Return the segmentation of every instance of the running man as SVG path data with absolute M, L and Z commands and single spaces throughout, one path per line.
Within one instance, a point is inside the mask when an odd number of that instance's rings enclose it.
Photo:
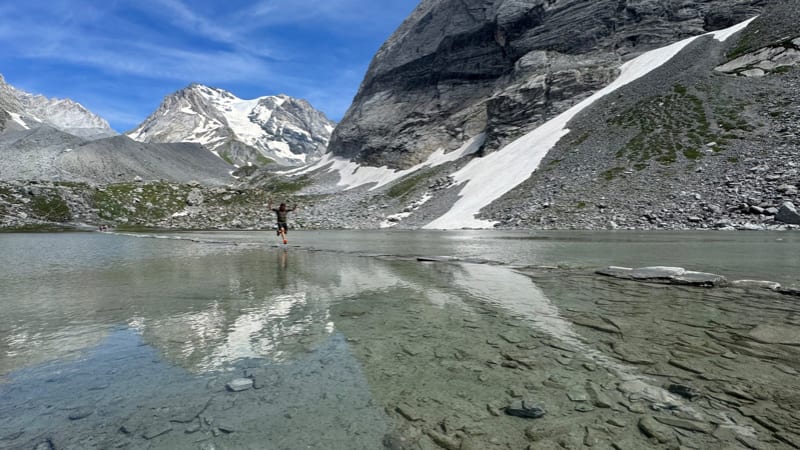
M 277 219 L 277 235 L 283 238 L 283 244 L 288 244 L 288 241 L 286 235 L 288 232 L 288 213 L 293 211 L 297 208 L 294 205 L 291 209 L 287 209 L 286 203 L 281 203 L 277 209 L 272 208 L 272 201 L 270 198 L 268 207 L 274 212 L 276 213 Z

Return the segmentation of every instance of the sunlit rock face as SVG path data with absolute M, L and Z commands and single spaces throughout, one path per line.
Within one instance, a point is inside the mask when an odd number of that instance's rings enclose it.
M 336 155 L 352 158 L 369 165 L 405 168 L 420 162 L 438 148 L 453 149 L 477 134 L 487 130 L 486 150 L 491 151 L 558 114 L 614 79 L 621 63 L 642 52 L 691 36 L 727 27 L 760 13 L 763 2 L 749 0 L 660 2 L 647 0 L 629 1 L 550 0 L 546 1 L 494 0 L 424 0 L 377 53 L 350 109 L 333 134 L 329 148 Z

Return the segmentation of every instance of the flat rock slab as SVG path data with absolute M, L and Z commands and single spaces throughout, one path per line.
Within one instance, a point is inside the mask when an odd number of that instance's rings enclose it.
M 146 431 L 142 435 L 145 439 L 150 440 L 170 432 L 174 428 L 168 423 L 162 423 L 164 424 L 159 424 L 148 427 Z
M 686 271 L 681 275 L 673 277 L 672 280 L 676 283 L 697 286 L 708 287 L 712 287 L 725 285 L 728 283 L 727 279 L 723 276 L 715 274 L 702 272 Z
M 796 326 L 782 325 L 773 325 L 766 324 L 758 326 L 751 331 L 748 336 L 756 341 L 769 344 L 780 344 L 796 346 L 800 346 L 800 327 Z
M 652 417 L 648 416 L 649 417 L 644 417 L 639 421 L 638 426 L 641 432 L 647 437 L 656 439 L 659 443 L 666 443 L 672 440 L 673 433 L 670 429 L 659 423 Z
M 668 280 L 682 275 L 686 273 L 686 269 L 678 267 L 655 266 L 653 267 L 647 267 L 635 269 L 632 270 L 629 275 L 633 280 Z
M 701 272 L 689 271 L 683 268 L 677 267 L 658 266 L 638 268 L 633 269 L 629 268 L 614 266 L 595 271 L 597 274 L 622 279 L 626 279 L 645 282 L 653 282 L 680 285 L 687 285 L 707 287 L 713 287 L 727 285 L 728 281 L 725 277 L 717 274 Z
M 776 282 L 764 280 L 736 280 L 732 282 L 733 286 L 742 288 L 747 289 L 758 289 L 777 290 L 781 288 L 781 284 Z
M 656 416 L 655 420 L 665 425 L 690 431 L 707 434 L 711 434 L 715 429 L 709 424 L 668 416 L 664 417 Z
M 618 278 L 624 278 L 629 279 L 630 275 L 633 270 L 632 268 L 621 267 L 615 266 L 611 266 L 604 269 L 597 270 L 596 273 L 601 275 L 613 277 Z
M 233 392 L 238 392 L 247 390 L 253 387 L 253 380 L 249 378 L 238 378 L 240 379 L 235 379 L 228 383 L 227 382 L 226 388 Z

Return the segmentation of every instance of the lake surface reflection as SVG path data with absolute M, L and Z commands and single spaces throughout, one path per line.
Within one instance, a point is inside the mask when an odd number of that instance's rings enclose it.
M 794 336 L 800 333 L 798 302 L 772 292 L 655 286 L 598 278 L 589 269 L 610 265 L 677 265 L 738 278 L 762 278 L 789 284 L 799 281 L 800 235 L 785 233 L 629 233 L 347 232 L 293 232 L 291 248 L 276 247 L 270 233 L 203 233 L 156 235 L 72 234 L 0 235 L 0 448 L 115 448 L 399 448 L 522 448 L 536 441 L 545 442 L 628 442 L 634 449 L 651 444 L 636 422 L 654 415 L 666 441 L 714 449 L 751 440 L 780 448 L 800 435 L 795 426 L 766 427 L 751 417 L 769 416 L 770 425 L 792 419 L 794 381 L 800 367 Z M 532 422 L 503 413 L 515 400 L 531 398 L 549 411 L 538 423 L 548 434 L 525 433 Z M 749 334 L 761 323 L 776 324 L 789 342 L 754 341 Z M 492 260 L 498 264 L 420 263 L 416 255 Z M 669 390 L 670 383 L 704 392 L 703 404 Z M 782 388 L 781 401 L 756 396 L 762 383 Z M 227 385 L 237 380 L 249 383 L 240 391 Z

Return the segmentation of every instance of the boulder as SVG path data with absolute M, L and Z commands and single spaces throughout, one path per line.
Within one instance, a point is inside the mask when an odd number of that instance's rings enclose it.
M 205 200 L 201 190 L 196 188 L 188 194 L 186 202 L 189 206 L 198 206 L 202 204 Z
M 792 202 L 785 202 L 781 207 L 778 212 L 775 218 L 777 221 L 782 222 L 788 224 L 800 225 L 800 214 L 797 210 L 795 206 Z

